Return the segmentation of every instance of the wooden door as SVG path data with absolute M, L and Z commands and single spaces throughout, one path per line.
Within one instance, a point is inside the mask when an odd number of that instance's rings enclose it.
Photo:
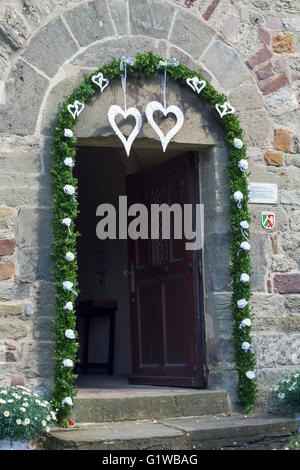
M 130 383 L 154 385 L 197 387 L 205 387 L 204 360 L 204 330 L 201 311 L 201 280 L 199 274 L 199 251 L 189 251 L 185 249 L 185 239 L 174 239 L 171 229 L 171 239 L 128 239 L 129 272 L 131 272 L 129 285 L 130 291 L 132 358 L 133 373 L 129 379 Z M 139 203 L 146 205 L 150 214 L 151 204 L 170 204 L 179 203 L 183 209 L 183 204 L 195 203 L 197 199 L 197 180 L 195 172 L 195 158 L 193 154 L 185 154 L 179 158 L 176 158 L 150 168 L 145 171 L 128 176 L 126 181 L 128 204 Z M 149 234 L 151 227 L 151 219 L 149 214 Z

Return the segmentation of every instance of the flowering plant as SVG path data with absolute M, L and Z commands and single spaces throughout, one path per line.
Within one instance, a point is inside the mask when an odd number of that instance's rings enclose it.
M 276 385 L 271 386 L 271 391 L 274 397 L 278 400 L 281 405 L 291 411 L 296 413 L 300 412 L 300 371 L 287 375 Z
M 56 420 L 56 414 L 51 408 L 50 402 L 46 401 L 39 395 L 22 386 L 8 388 L 0 387 L 0 439 L 10 439 L 10 441 L 24 441 L 28 442 L 32 438 L 41 436 L 44 432 L 49 432 L 51 426 L 53 426 Z

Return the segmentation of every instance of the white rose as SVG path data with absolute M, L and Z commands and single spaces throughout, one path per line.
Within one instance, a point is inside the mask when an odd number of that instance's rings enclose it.
M 240 281 L 244 283 L 249 282 L 250 279 L 248 274 L 246 273 L 242 273 L 240 277 Z
M 75 164 L 74 163 L 71 157 L 66 157 L 64 161 L 64 164 L 69 167 L 72 168 L 70 167 L 74 167 Z
M 69 281 L 64 281 L 63 280 L 62 285 L 65 291 L 66 290 L 71 290 L 73 286 L 73 283 Z
M 244 351 L 248 351 L 248 348 L 249 350 L 251 346 L 249 342 L 246 341 L 242 343 L 242 346 L 241 346 Z
M 69 359 L 63 359 L 62 364 L 66 367 L 73 367 L 73 361 Z
M 237 303 L 238 308 L 241 309 L 248 305 L 248 300 L 247 302 L 245 298 L 238 300 Z
M 245 374 L 248 379 L 253 380 L 256 376 L 254 372 L 252 371 L 247 371 Z
M 70 227 L 71 223 L 72 222 L 70 218 L 64 218 L 63 220 L 62 218 L 62 223 L 66 225 L 68 227 Z
M 249 251 L 251 247 L 251 245 L 247 242 L 245 241 L 240 244 L 240 248 L 246 251 Z
M 65 310 L 72 311 L 73 309 L 73 305 L 71 301 L 69 301 L 65 304 L 64 308 Z
M 245 221 L 240 222 L 240 225 L 242 229 L 247 229 L 249 228 L 249 224 L 248 222 L 244 220 Z
M 238 164 L 238 167 L 242 170 L 247 170 L 248 168 L 248 161 L 244 159 L 241 159 Z
M 65 256 L 65 259 L 68 261 L 73 261 L 75 257 L 75 255 L 71 252 L 67 252 Z
M 67 329 L 65 332 L 65 336 L 69 339 L 75 339 L 75 335 L 73 330 L 71 329 Z
M 250 327 L 252 323 L 250 318 L 246 318 L 242 320 L 240 324 L 239 328 Z
M 62 407 L 66 406 L 65 405 L 65 404 L 69 406 L 73 406 L 73 402 L 71 397 L 67 397 L 63 400 L 62 401 Z
M 69 138 L 73 137 L 73 133 L 71 129 L 65 128 L 64 131 L 64 136 Z
M 71 185 L 66 185 L 63 187 L 63 191 L 67 194 L 70 195 L 74 195 L 75 193 L 75 188 Z
M 243 146 L 243 141 L 241 139 L 235 138 L 234 139 L 233 143 L 235 148 L 241 149 Z
M 243 195 L 242 192 L 238 191 L 236 191 L 233 196 L 235 201 L 235 202 L 239 202 L 243 199 Z

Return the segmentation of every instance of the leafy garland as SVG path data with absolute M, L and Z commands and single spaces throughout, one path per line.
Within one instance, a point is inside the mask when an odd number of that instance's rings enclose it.
M 72 385 L 76 377 L 74 370 L 78 349 L 74 303 L 78 294 L 76 242 L 79 233 L 75 231 L 75 221 L 79 212 L 76 198 L 77 190 L 77 179 L 72 176 L 72 161 L 75 165 L 76 149 L 76 137 L 72 130 L 79 117 L 73 118 L 68 110 L 68 106 L 77 100 L 83 103 L 89 102 L 99 88 L 91 79 L 93 74 L 85 76 L 82 82 L 60 106 L 56 124 L 53 130 L 54 139 L 52 149 L 54 162 L 52 167 L 54 204 L 52 228 L 53 236 L 53 247 L 54 273 L 56 281 L 56 318 L 54 322 L 55 330 L 55 367 L 54 372 L 55 384 L 52 390 L 52 398 L 54 405 L 58 410 L 58 418 L 61 425 L 67 428 L 72 409 L 72 400 L 77 392 Z M 243 351 L 242 346 L 243 342 L 251 343 L 251 321 L 241 327 L 243 319 L 252 319 L 248 303 L 244 308 L 238 308 L 237 301 L 244 298 L 249 301 L 251 294 L 251 282 L 240 282 L 241 273 L 251 274 L 249 251 L 240 250 L 240 246 L 244 239 L 240 229 L 240 221 L 251 221 L 248 209 L 248 185 L 246 173 L 240 169 L 238 165 L 241 159 L 246 159 L 246 146 L 237 149 L 233 143 L 234 139 L 244 139 L 239 120 L 235 114 L 227 114 L 221 119 L 214 106 L 227 102 L 226 95 L 218 93 L 208 81 L 201 94 L 209 103 L 215 114 L 225 128 L 229 152 L 229 164 L 227 170 L 230 178 L 231 194 L 231 210 L 232 230 L 231 253 L 232 300 L 233 332 L 235 368 L 238 374 L 238 392 L 241 406 L 245 412 L 249 412 L 254 408 L 257 389 L 254 371 L 255 359 L 252 350 Z M 160 73 L 156 66 L 162 58 L 148 53 L 137 53 L 133 66 L 127 65 L 127 73 L 143 73 L 147 76 L 155 76 Z M 186 86 L 186 79 L 196 77 L 203 81 L 203 76 L 181 64 L 176 67 L 168 68 L 169 75 L 178 82 Z M 120 60 L 114 60 L 98 68 L 96 74 L 102 72 L 103 76 L 111 81 L 117 77 L 121 77 Z M 233 195 L 237 191 L 241 191 L 244 197 L 238 206 Z M 64 192 L 65 184 L 76 188 L 73 196 Z M 74 259 L 70 261 L 66 260 L 66 252 L 74 253 Z M 69 280 L 69 289 L 64 288 L 63 283 Z M 65 136 L 65 129 L 71 130 L 70 135 Z M 65 367 L 65 358 L 69 360 L 69 367 Z M 245 376 L 248 371 L 252 371 L 252 377 Z M 67 337 L 66 331 L 75 332 Z M 68 160 L 69 166 L 65 165 Z

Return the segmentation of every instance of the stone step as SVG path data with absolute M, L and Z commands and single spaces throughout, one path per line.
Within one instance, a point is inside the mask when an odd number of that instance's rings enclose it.
M 131 394 L 121 393 L 116 395 L 106 394 L 99 396 L 81 396 L 74 399 L 74 407 L 71 419 L 76 423 L 89 422 L 123 421 L 165 418 L 170 418 L 182 416 L 196 416 L 207 415 L 208 412 L 212 414 L 219 414 L 228 412 L 229 408 L 228 396 L 226 391 L 193 390 L 189 389 L 162 393 L 157 388 L 141 395 L 137 393 L 131 392 Z
M 240 415 L 234 415 L 230 417 L 223 415 L 218 416 L 182 417 L 161 419 L 154 423 L 149 420 L 139 421 L 131 421 L 91 424 L 81 424 L 66 430 L 60 429 L 51 430 L 45 442 L 45 448 L 49 450 L 149 450 L 190 450 L 245 449 L 252 450 L 281 449 L 286 445 L 291 434 L 298 429 L 298 424 L 294 419 L 285 417 L 275 417 L 271 415 L 253 415 L 245 419 Z

